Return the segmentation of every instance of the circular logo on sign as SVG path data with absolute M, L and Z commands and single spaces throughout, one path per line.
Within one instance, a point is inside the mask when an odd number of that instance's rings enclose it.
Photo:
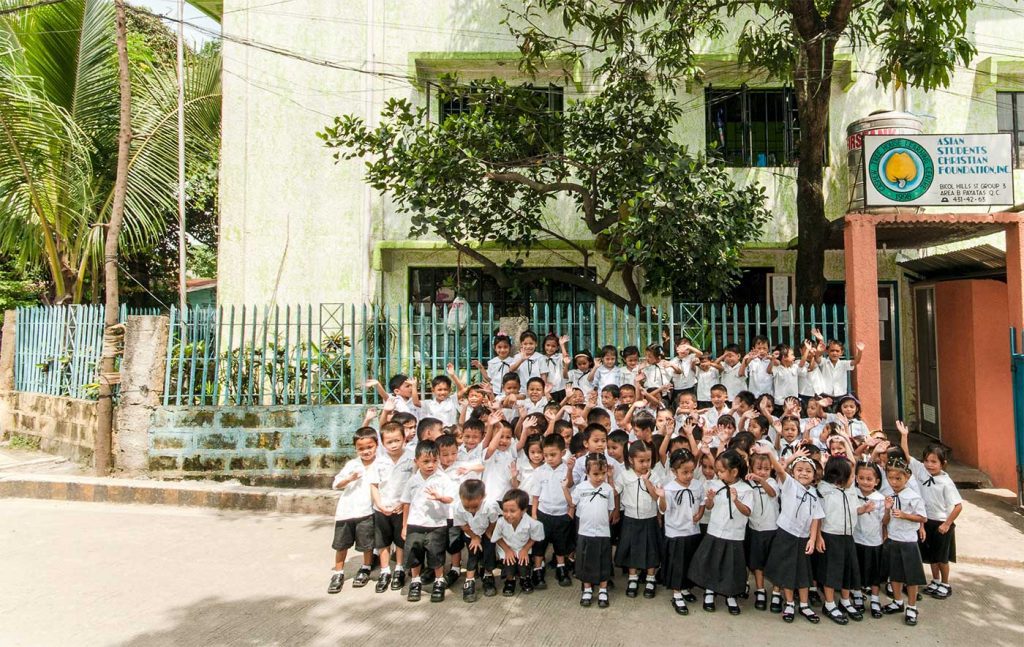
M 904 138 L 894 138 L 886 141 L 874 151 L 869 161 L 867 169 L 868 178 L 876 190 L 887 199 L 899 202 L 908 202 L 918 199 L 928 191 L 934 178 L 934 166 L 929 154 L 919 143 Z

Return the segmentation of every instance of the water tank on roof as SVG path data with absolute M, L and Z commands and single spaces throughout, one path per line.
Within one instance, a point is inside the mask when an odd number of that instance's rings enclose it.
M 847 212 L 887 213 L 902 212 L 916 213 L 920 209 L 909 207 L 865 208 L 864 203 L 863 136 L 868 135 L 917 135 L 922 133 L 922 123 L 919 118 L 909 113 L 894 111 L 876 111 L 869 116 L 851 122 L 847 128 L 848 165 L 850 176 L 850 197 Z

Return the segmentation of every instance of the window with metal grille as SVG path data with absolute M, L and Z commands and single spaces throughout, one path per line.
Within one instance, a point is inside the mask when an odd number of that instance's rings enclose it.
M 1024 168 L 1024 92 L 997 92 L 997 126 L 999 133 L 1011 133 L 1013 140 L 1012 151 L 1014 168 Z
M 727 165 L 742 167 L 774 167 L 794 165 L 797 161 L 800 129 L 794 92 L 791 88 L 773 89 L 750 89 L 745 86 L 731 89 L 713 88 L 709 86 L 705 91 L 707 151 L 710 156 L 723 160 Z

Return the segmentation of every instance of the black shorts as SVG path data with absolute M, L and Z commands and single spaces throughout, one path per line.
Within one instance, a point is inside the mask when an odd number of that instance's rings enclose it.
M 471 542 L 470 538 L 464 535 L 464 540 L 467 550 L 466 571 L 470 572 L 483 571 L 483 574 L 488 575 L 493 571 L 497 563 L 495 545 L 486 535 L 480 535 L 480 550 L 473 550 L 469 548 Z
M 504 561 L 504 553 L 502 553 L 501 571 L 502 577 L 508 579 L 518 577 L 529 577 L 532 573 L 532 567 L 531 563 L 523 564 L 517 563 L 516 561 L 508 562 Z M 511 559 L 515 560 L 517 556 L 513 555 Z
M 444 526 L 433 528 L 414 526 L 408 526 L 406 532 L 405 549 L 405 568 L 410 569 L 421 566 L 432 569 L 443 567 L 445 562 L 445 552 L 448 541 L 448 528 Z
M 385 515 L 375 510 L 373 514 L 373 547 L 376 549 L 382 549 L 389 548 L 393 545 L 400 547 L 404 544 L 401 538 L 401 532 L 403 524 L 403 515 L 399 513 L 389 515 Z
M 346 550 L 354 546 L 359 552 L 366 552 L 372 550 L 374 542 L 374 534 L 373 517 L 369 515 L 361 518 L 342 520 L 336 520 L 332 546 L 335 550 Z
M 571 553 L 573 548 L 574 530 L 573 519 L 567 515 L 549 515 L 538 510 L 537 519 L 544 526 L 544 539 L 534 543 L 532 555 L 543 557 L 549 545 L 553 548 L 554 555 L 563 557 Z
M 461 528 L 453 525 L 453 519 L 448 519 L 447 540 L 446 552 L 450 555 L 460 554 L 465 544 L 463 537 L 464 535 Z

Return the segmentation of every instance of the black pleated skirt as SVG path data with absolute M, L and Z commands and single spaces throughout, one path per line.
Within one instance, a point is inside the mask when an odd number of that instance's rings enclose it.
M 852 536 L 827 533 L 821 533 L 825 543 L 825 552 L 819 556 L 815 573 L 818 583 L 823 586 L 838 590 L 845 589 L 854 589 L 862 587 L 856 549 Z
M 902 542 L 889 539 L 883 544 L 883 554 L 888 578 L 894 582 L 898 582 L 908 585 L 922 585 L 927 584 L 919 547 L 917 542 Z
M 812 568 L 810 556 L 805 553 L 808 538 L 795 537 L 779 527 L 773 540 L 768 562 L 765 569 L 765 576 L 776 586 L 786 589 L 794 590 L 811 587 L 813 581 Z
M 728 540 L 709 534 L 702 539 L 688 571 L 689 576 L 693 583 L 721 595 L 734 596 L 744 592 L 747 580 L 747 569 L 742 540 Z
M 635 519 L 623 516 L 621 535 L 615 553 L 615 565 L 620 567 L 638 569 L 646 569 L 657 568 L 661 563 L 661 544 L 663 536 L 656 516 L 648 519 Z
M 702 541 L 700 533 L 688 536 L 682 537 L 667 538 L 666 545 L 665 560 L 661 570 L 664 584 L 671 590 L 679 590 L 688 589 L 694 585 L 687 572 Z
M 592 537 L 578 534 L 576 548 L 575 575 L 582 583 L 594 585 L 611 579 L 612 573 L 612 552 L 611 541 L 609 537 Z
M 881 545 L 873 546 L 859 544 L 855 544 L 860 575 L 861 586 L 878 586 L 885 582 L 887 578 L 887 574 L 883 556 L 883 550 Z
M 926 538 L 920 545 L 921 554 L 923 563 L 934 564 L 956 562 L 955 525 L 954 523 L 946 534 L 939 533 L 939 526 L 945 522 L 930 519 L 925 522 Z
M 763 571 L 767 565 L 776 530 L 769 530 L 763 531 L 753 530 L 748 526 L 744 542 L 744 546 L 748 568 L 753 571 Z

